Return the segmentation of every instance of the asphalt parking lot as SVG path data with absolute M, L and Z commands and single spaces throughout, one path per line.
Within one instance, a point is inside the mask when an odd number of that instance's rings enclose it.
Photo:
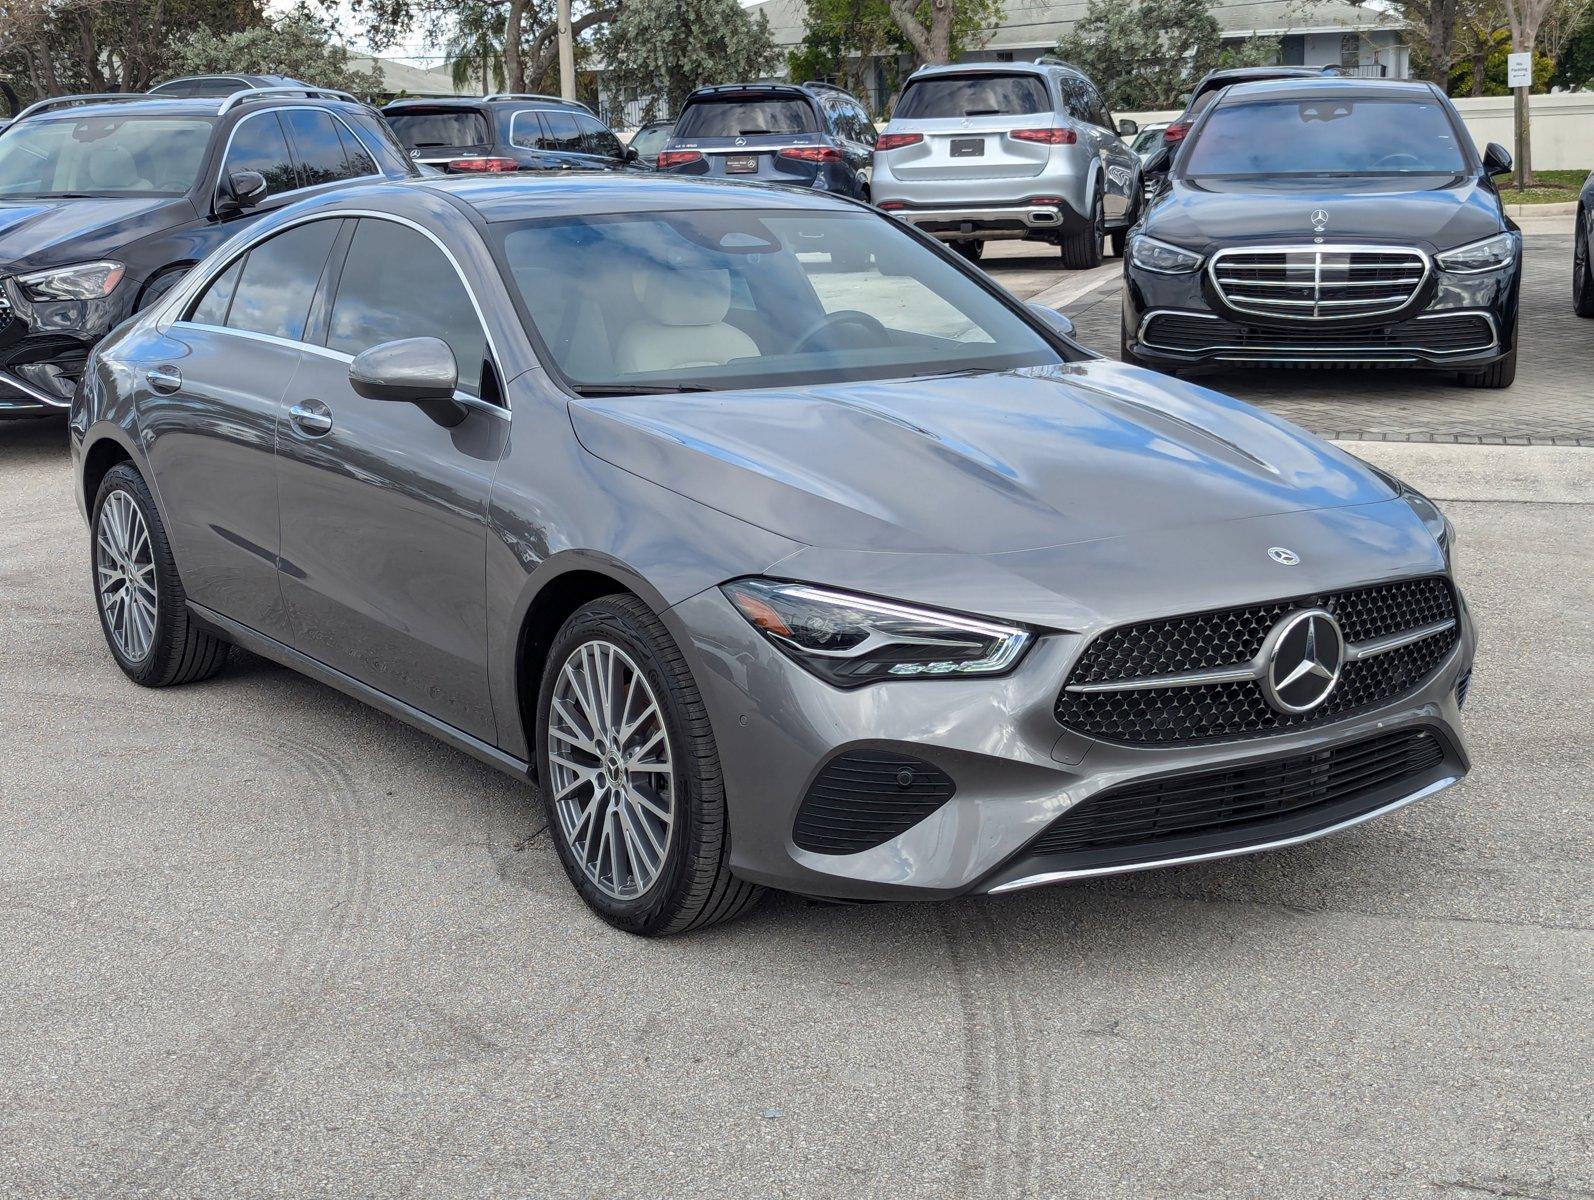
M 1414 375 L 1273 373 L 1203 379 L 1336 435 L 1442 501 L 1460 531 L 1460 575 L 1483 632 L 1467 713 L 1475 770 L 1467 782 L 1391 817 L 1287 852 L 946 905 L 828 907 L 776 896 L 746 920 L 683 939 L 648 943 L 615 933 L 588 914 L 560 871 L 532 790 L 292 672 L 243 656 L 210 683 L 153 693 L 127 683 L 104 649 L 88 590 L 87 547 L 60 425 L 0 425 L 0 683 L 7 701 L 0 784 L 0 1194 L 21 1196 L 1192 1197 L 1586 1197 L 1594 1195 L 1594 933 L 1594 598 L 1594 334 L 1594 324 L 1569 317 L 1570 221 L 1529 232 L 1524 361 L 1514 388 L 1493 394 Z M 1069 283 L 1049 255 L 1014 247 L 989 265 L 1019 295 L 1087 287 L 1066 306 L 1090 344 L 1116 352 L 1116 281 Z

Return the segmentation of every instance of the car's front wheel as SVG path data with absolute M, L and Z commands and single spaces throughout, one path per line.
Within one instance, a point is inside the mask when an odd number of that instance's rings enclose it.
M 1576 218 L 1573 265 L 1573 299 L 1576 316 L 1587 318 L 1594 317 L 1594 262 L 1591 258 L 1588 230 L 1589 215 L 1579 207 Z
M 186 597 L 160 517 L 143 478 L 130 463 L 122 463 L 111 469 L 103 479 L 91 513 L 92 562 L 96 603 L 107 644 L 121 669 L 140 686 L 157 687 L 192 682 L 212 676 L 226 664 L 230 645 L 197 625 L 188 613 Z
M 609 923 L 634 934 L 663 935 L 685 932 L 734 917 L 752 907 L 762 890 L 730 874 L 728 824 L 719 760 L 708 717 L 690 671 L 672 637 L 651 610 L 632 595 L 616 594 L 593 601 L 572 615 L 557 634 L 542 675 L 537 712 L 537 761 L 549 830 L 568 876 L 587 904 Z

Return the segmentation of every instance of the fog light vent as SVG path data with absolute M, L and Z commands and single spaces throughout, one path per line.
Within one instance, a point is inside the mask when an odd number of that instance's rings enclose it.
M 800 848 L 823 854 L 856 853 L 883 844 L 925 819 L 953 797 L 955 786 L 951 778 L 936 766 L 912 757 L 881 750 L 856 750 L 837 756 L 819 772 L 800 807 L 793 829 L 793 840 Z

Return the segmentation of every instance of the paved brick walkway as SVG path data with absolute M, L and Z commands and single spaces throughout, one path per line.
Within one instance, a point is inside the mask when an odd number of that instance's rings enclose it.
M 1444 374 L 1390 370 L 1245 370 L 1196 375 L 1198 382 L 1269 409 L 1326 437 L 1365 440 L 1594 446 L 1594 322 L 1573 315 L 1570 300 L 1571 233 L 1526 233 L 1526 264 L 1520 325 L 1521 347 L 1515 385 L 1500 391 L 1459 388 Z M 1119 346 L 1120 286 L 1116 281 L 1067 307 L 1083 341 L 1095 350 L 1117 358 Z

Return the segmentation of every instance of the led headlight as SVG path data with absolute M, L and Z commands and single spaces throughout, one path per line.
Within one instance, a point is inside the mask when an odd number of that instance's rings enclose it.
M 1165 274 L 1187 274 L 1198 270 L 1202 262 L 1202 256 L 1181 248 L 1157 240 L 1143 234 L 1137 234 L 1130 237 L 1130 258 L 1133 265 L 1148 271 Z
M 798 664 L 835 686 L 848 687 L 889 679 L 1001 674 L 1018 662 L 1033 636 L 1024 628 L 983 619 L 925 609 L 804 584 L 742 578 L 721 588 L 745 619 Z
M 1504 232 L 1438 255 L 1435 260 L 1441 270 L 1451 273 L 1462 274 L 1480 273 L 1498 269 L 1511 265 L 1515 261 L 1517 250 L 1517 239 L 1512 233 Z
M 81 264 L 19 276 L 17 280 L 28 297 L 37 301 L 94 299 L 108 296 L 122 280 L 125 270 L 123 263 L 108 260 Z

